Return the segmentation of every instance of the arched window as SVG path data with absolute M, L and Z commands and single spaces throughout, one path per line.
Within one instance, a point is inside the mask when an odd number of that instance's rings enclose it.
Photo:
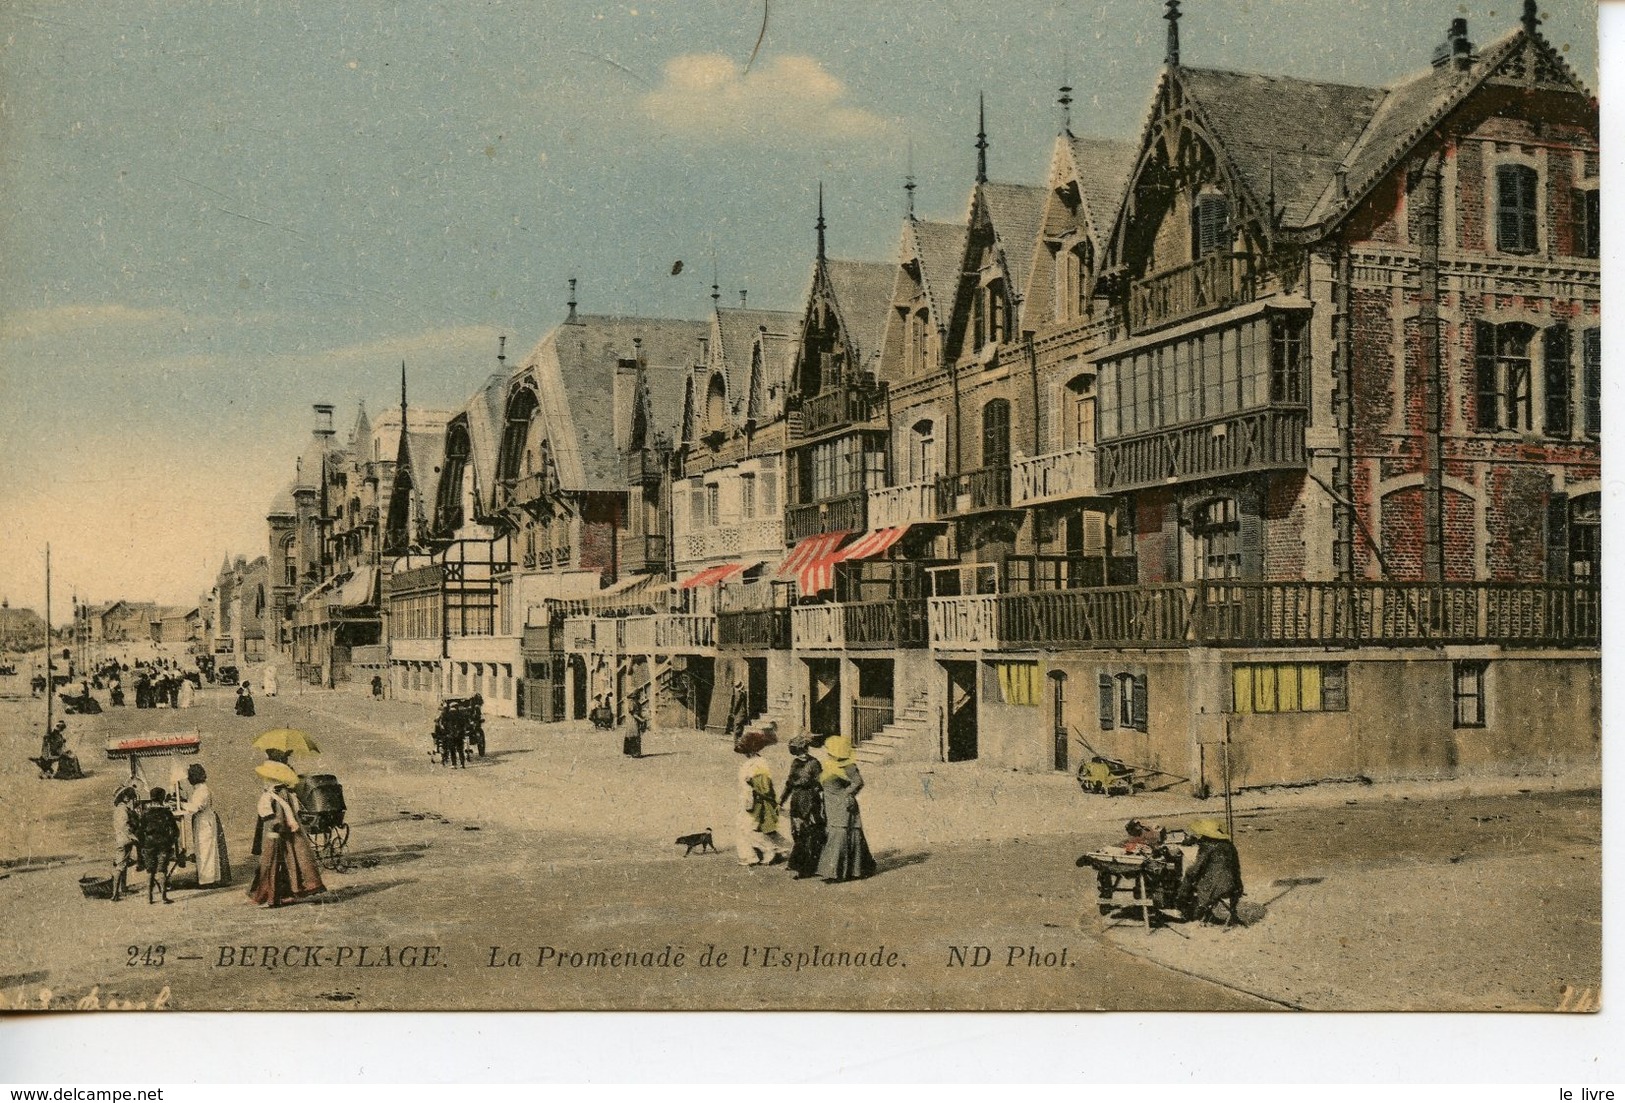
M 1067 382 L 1065 388 L 1066 415 L 1062 422 L 1064 447 L 1075 448 L 1094 444 L 1096 439 L 1096 398 L 1095 375 L 1091 373 L 1080 373 Z
M 995 468 L 1008 466 L 1011 458 L 1010 431 L 1010 405 L 1005 399 L 993 399 L 982 408 L 982 468 Z
M 727 423 L 725 382 L 719 373 L 712 376 L 708 386 L 706 404 L 705 427 L 707 433 L 722 432 Z
M 296 586 L 298 582 L 298 564 L 294 534 L 290 534 L 283 540 L 282 547 L 283 571 L 284 585 L 291 587 Z
M 1010 329 L 1010 304 L 1005 285 L 1003 280 L 995 280 L 987 286 L 985 293 L 987 302 L 986 315 L 988 320 L 987 335 L 988 343 L 996 345 L 1004 343 L 1009 337 Z

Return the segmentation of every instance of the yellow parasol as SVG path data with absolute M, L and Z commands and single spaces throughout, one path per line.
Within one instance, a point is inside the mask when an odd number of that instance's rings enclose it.
M 263 779 L 280 785 L 297 786 L 300 780 L 298 775 L 287 765 L 281 763 L 267 761 L 255 767 L 255 773 Z
M 254 741 L 253 747 L 262 750 L 273 750 L 291 753 L 320 754 L 321 750 L 311 736 L 302 731 L 294 729 L 274 729 L 264 733 Z

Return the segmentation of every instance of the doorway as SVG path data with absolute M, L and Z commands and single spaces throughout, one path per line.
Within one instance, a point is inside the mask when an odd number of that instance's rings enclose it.
M 588 686 L 587 671 L 584 659 L 581 655 L 573 654 L 569 657 L 570 682 L 572 689 L 572 718 L 578 720 L 587 719 L 587 706 Z
M 745 661 L 749 715 L 754 718 L 762 715 L 768 710 L 768 680 L 767 659 L 763 657 L 747 657 Z
M 811 659 L 806 661 L 809 672 L 809 729 L 814 735 L 828 736 L 841 734 L 842 722 L 842 708 L 840 659 Z
M 977 664 L 973 662 L 943 662 L 947 680 L 947 758 L 949 762 L 974 760 L 978 757 L 977 694 Z

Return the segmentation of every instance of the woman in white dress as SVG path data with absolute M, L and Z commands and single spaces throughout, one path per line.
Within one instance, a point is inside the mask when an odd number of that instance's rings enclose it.
M 265 669 L 261 678 L 263 694 L 268 697 L 276 697 L 278 692 L 278 682 L 277 669 L 274 664 L 268 664 Z
M 219 817 L 212 807 L 212 796 L 206 781 L 206 772 L 200 764 L 193 764 L 187 769 L 187 780 L 193 789 L 181 807 L 182 815 L 189 816 L 199 888 L 229 884 L 231 876 L 223 827 Z

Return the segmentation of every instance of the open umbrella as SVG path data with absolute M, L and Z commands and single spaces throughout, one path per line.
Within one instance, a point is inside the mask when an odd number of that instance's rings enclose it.
M 267 761 L 258 765 L 255 769 L 256 775 L 268 781 L 278 784 L 292 787 L 298 785 L 300 778 L 291 768 L 281 763 Z
M 262 750 L 273 750 L 292 753 L 321 754 L 320 748 L 307 733 L 294 729 L 274 729 L 264 733 L 254 741 L 253 747 Z

